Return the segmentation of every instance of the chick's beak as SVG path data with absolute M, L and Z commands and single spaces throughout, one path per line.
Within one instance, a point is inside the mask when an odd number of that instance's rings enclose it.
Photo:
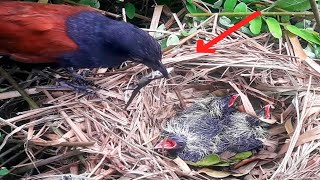
M 271 110 L 271 105 L 266 105 L 264 108 L 265 117 L 266 119 L 270 119 L 271 117 L 270 108 Z
M 238 94 L 234 95 L 230 98 L 228 105 L 229 108 L 233 106 L 237 99 L 240 95 Z
M 177 145 L 175 141 L 173 140 L 167 139 L 165 139 L 163 140 L 154 147 L 154 149 L 174 149 Z

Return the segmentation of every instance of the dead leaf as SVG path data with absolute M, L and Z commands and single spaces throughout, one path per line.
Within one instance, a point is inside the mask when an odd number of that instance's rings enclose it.
M 204 173 L 211 177 L 218 178 L 223 178 L 227 177 L 231 175 L 231 173 L 223 171 L 219 171 L 207 168 L 202 168 L 204 169 L 201 169 L 197 172 L 202 173 Z
M 293 134 L 294 130 L 291 120 L 291 118 L 289 118 L 285 123 L 285 127 L 287 134 L 290 134 L 288 135 Z
M 240 96 L 245 110 L 247 111 L 245 112 L 253 116 L 257 116 L 251 103 L 247 96 L 241 92 L 241 90 L 233 83 L 229 81 L 229 83 L 237 92 Z
M 173 160 L 184 173 L 189 174 L 191 173 L 191 169 L 189 167 L 186 163 L 187 162 L 184 162 L 181 158 L 177 157 L 177 158 Z
M 300 135 L 300 136 L 295 145 L 295 147 L 296 147 L 308 142 L 320 139 L 320 127 L 316 127 L 316 128 L 311 129 Z M 278 152 L 278 156 L 285 154 L 287 151 L 290 143 L 288 143 L 282 146 L 280 151 Z

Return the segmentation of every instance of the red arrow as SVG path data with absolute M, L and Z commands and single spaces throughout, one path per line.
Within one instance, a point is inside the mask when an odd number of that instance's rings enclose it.
M 261 12 L 259 11 L 255 11 L 257 12 L 254 12 L 250 15 L 239 22 L 230 28 L 225 31 L 221 34 L 212 40 L 205 44 L 203 40 L 198 40 L 197 43 L 196 51 L 199 53 L 214 53 L 215 51 L 214 49 L 210 49 L 212 46 L 220 41 L 224 38 L 226 37 L 248 23 L 256 17 L 261 15 Z

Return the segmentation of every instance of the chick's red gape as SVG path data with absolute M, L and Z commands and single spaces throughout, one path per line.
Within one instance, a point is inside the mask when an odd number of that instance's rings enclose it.
M 112 67 L 117 66 L 128 60 L 144 64 L 154 70 L 159 70 L 164 76 L 168 77 L 168 74 L 164 66 L 161 62 L 162 55 L 160 46 L 156 40 L 147 33 L 131 24 L 110 19 L 91 8 L 82 6 L 51 5 L 38 3 L 22 2 L 4 2 L 0 1 L 0 22 L 1 26 L 0 31 L 0 55 L 4 55 L 9 56 L 15 60 L 26 63 L 57 63 L 63 67 L 89 68 L 100 67 Z

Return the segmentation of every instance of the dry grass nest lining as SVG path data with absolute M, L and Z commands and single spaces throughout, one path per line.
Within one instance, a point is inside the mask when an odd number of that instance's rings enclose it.
M 86 168 L 87 176 L 96 179 L 125 177 L 141 179 L 146 178 L 177 179 L 182 177 L 196 179 L 206 179 L 206 176 L 192 172 L 180 163 L 176 164 L 171 160 L 156 153 L 152 149 L 158 140 L 164 122 L 170 119 L 180 108 L 180 99 L 188 105 L 212 92 L 234 91 L 234 87 L 244 93 L 250 94 L 275 105 L 274 115 L 278 122 L 270 131 L 274 148 L 266 150 L 270 154 L 259 159 L 240 168 L 259 178 L 274 177 L 283 179 L 318 177 L 320 168 L 318 151 L 320 143 L 317 139 L 320 133 L 318 125 L 318 115 L 320 110 L 317 106 L 320 102 L 318 94 L 320 76 L 306 64 L 289 55 L 283 55 L 274 52 L 265 35 L 251 39 L 240 33 L 234 33 L 214 48 L 218 51 L 213 54 L 201 54 L 195 53 L 195 45 L 183 45 L 165 52 L 163 62 L 169 67 L 174 67 L 173 80 L 160 79 L 155 81 L 143 88 L 126 111 L 123 108 L 130 95 L 131 91 L 126 90 L 132 83 L 137 83 L 142 74 L 147 75 L 147 68 L 142 65 L 137 65 L 110 75 L 103 76 L 99 75 L 92 76 L 92 80 L 105 89 L 97 91 L 97 96 L 90 96 L 71 92 L 67 93 L 47 91 L 43 91 L 47 97 L 47 102 L 54 105 L 21 113 L 17 116 L 6 120 L 6 125 L 12 126 L 12 132 L 5 137 L 25 140 L 26 146 L 25 151 L 30 158 L 16 167 L 16 173 L 22 173 L 37 166 L 47 167 L 39 169 L 39 174 L 30 178 L 53 178 L 57 175 L 82 173 Z M 188 38 L 190 42 L 199 38 L 210 39 L 214 37 L 211 32 L 200 31 Z M 277 47 L 283 54 L 292 54 L 291 49 L 284 40 L 283 46 Z M 44 150 L 52 156 L 42 161 L 37 158 Z M 97 73 L 103 73 L 108 70 L 98 68 Z M 21 121 L 30 122 L 22 125 Z M 177 91 L 182 97 L 177 97 Z M 1 147 L 6 144 L 6 138 Z M 224 30 L 218 27 L 219 32 Z M 258 42 L 264 42 L 263 46 Z

